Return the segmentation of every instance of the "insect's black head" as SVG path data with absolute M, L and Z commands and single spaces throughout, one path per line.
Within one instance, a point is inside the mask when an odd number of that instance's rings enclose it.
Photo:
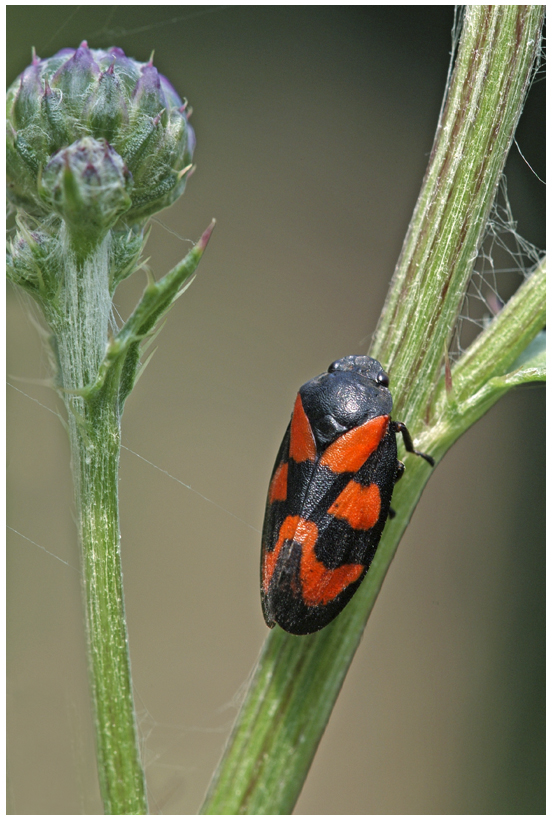
M 388 376 L 378 361 L 367 356 L 348 356 L 333 362 L 327 372 L 311 380 L 300 388 L 303 407 L 313 430 L 319 449 L 323 449 L 340 435 L 372 418 L 382 415 L 390 415 L 392 408 L 392 397 L 388 387 L 389 381 Z
M 362 377 L 375 382 L 376 384 L 387 388 L 389 384 L 389 376 L 384 370 L 381 364 L 377 360 L 367 356 L 347 356 L 333 362 L 328 369 L 329 373 L 339 371 L 359 373 Z

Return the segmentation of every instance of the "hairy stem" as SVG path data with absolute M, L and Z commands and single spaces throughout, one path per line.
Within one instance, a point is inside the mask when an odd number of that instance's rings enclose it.
M 145 783 L 138 747 L 131 682 L 130 664 L 123 595 L 117 489 L 120 445 L 120 424 L 118 413 L 111 406 L 100 406 L 87 413 L 86 426 L 80 421 L 70 422 L 70 435 L 73 469 L 77 490 L 78 522 L 82 553 L 82 563 L 89 650 L 90 679 L 95 712 L 99 775 L 105 814 L 147 814 Z
M 157 282 L 150 273 L 144 294 L 128 321 L 118 330 L 112 320 L 112 297 L 119 283 L 138 269 L 147 218 L 173 203 L 184 191 L 196 140 L 185 105 L 173 88 L 152 64 L 129 59 L 120 48 L 90 49 L 84 40 L 77 49 L 65 49 L 43 60 L 33 52 L 32 62 L 10 86 L 7 101 L 7 178 L 9 199 L 16 212 L 17 230 L 9 246 L 7 275 L 39 303 L 50 329 L 57 384 L 66 406 L 82 561 L 91 686 L 96 723 L 99 780 L 106 814 L 142 814 L 147 812 L 145 781 L 138 749 L 123 598 L 118 505 L 118 478 L 121 417 L 125 401 L 137 380 L 142 350 L 158 323 L 190 283 L 213 228 L 211 224 L 198 243 L 176 267 Z
M 60 389 L 66 405 L 81 551 L 89 657 L 90 681 L 95 715 L 99 778 L 105 814 L 146 814 L 147 810 L 145 781 L 139 754 L 131 682 L 130 665 L 123 596 L 118 503 L 118 478 L 120 443 L 120 411 L 117 391 L 103 391 L 88 400 L 85 389 L 95 378 L 105 353 L 111 304 L 108 276 L 108 236 L 102 244 L 79 264 L 67 247 L 64 259 L 62 299 L 46 308 L 58 360 Z
M 444 350 L 453 333 L 515 131 L 523 106 L 539 46 L 543 6 L 468 6 L 455 65 L 422 188 L 379 322 L 371 352 L 389 371 L 395 387 L 395 403 L 409 427 L 425 416 L 435 385 Z

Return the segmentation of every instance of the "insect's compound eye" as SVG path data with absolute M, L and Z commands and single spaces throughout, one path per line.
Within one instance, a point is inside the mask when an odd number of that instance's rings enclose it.
M 384 371 L 383 370 L 378 373 L 378 374 L 376 378 L 376 381 L 381 385 L 385 387 L 389 387 L 389 378 L 388 374 Z

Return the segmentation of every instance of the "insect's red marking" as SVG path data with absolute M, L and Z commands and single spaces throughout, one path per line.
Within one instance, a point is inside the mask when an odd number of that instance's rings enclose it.
M 364 565 L 351 564 L 345 565 L 332 570 L 327 568 L 315 557 L 315 547 L 318 536 L 318 527 L 314 522 L 304 519 L 299 516 L 289 516 L 282 525 L 279 536 L 279 544 L 286 539 L 290 539 L 302 546 L 302 551 L 300 567 L 300 576 L 303 602 L 308 606 L 314 606 L 327 604 L 352 582 L 356 581 L 364 570 Z
M 300 396 L 298 393 L 296 400 L 291 422 L 289 455 L 295 462 L 314 461 L 316 456 L 316 445 L 309 421 L 305 413 Z
M 280 550 L 282 546 L 282 543 L 278 543 L 273 551 L 264 553 L 263 564 L 263 570 L 262 574 L 263 580 L 263 588 L 266 595 L 269 589 L 270 583 L 273 575 Z
M 286 500 L 287 496 L 288 465 L 286 462 L 279 465 L 275 472 L 269 488 L 269 502 L 280 501 Z
M 337 473 L 350 472 L 354 473 L 358 471 L 369 457 L 377 448 L 380 442 L 386 433 L 390 417 L 386 414 L 370 420 L 359 426 L 343 434 L 327 448 L 320 460 L 320 465 L 328 467 Z
M 305 544 L 302 554 L 300 574 L 302 585 L 302 596 L 305 604 L 311 606 L 326 605 L 351 584 L 360 577 L 365 568 L 362 564 L 347 564 L 334 569 L 327 569 L 322 562 L 318 561 L 314 553 L 314 544 Z
M 333 570 L 328 568 L 315 557 L 315 546 L 318 536 L 318 528 L 315 523 L 297 516 L 288 516 L 281 525 L 277 542 L 273 551 L 264 554 L 263 585 L 267 594 L 279 555 L 285 541 L 293 541 L 302 546 L 300 569 L 300 577 L 303 601 L 308 606 L 315 606 L 327 604 L 332 600 L 350 584 L 357 580 L 365 569 L 364 565 L 354 564 L 346 564 Z
M 318 527 L 312 522 L 306 521 L 299 516 L 288 516 L 283 522 L 280 528 L 278 538 L 273 551 L 265 553 L 263 567 L 263 585 L 266 593 L 267 592 L 272 578 L 279 555 L 283 545 L 286 540 L 295 541 L 300 544 L 303 543 L 302 538 L 313 537 L 316 539 L 318 534 Z M 300 525 L 307 524 L 307 528 Z
M 376 524 L 379 518 L 381 509 L 381 500 L 380 491 L 377 485 L 373 483 L 368 486 L 364 486 L 355 481 L 351 480 L 330 507 L 328 512 L 338 518 L 345 520 L 354 530 L 369 530 Z

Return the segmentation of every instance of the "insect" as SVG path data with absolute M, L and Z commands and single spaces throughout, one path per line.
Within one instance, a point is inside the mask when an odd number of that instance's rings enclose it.
M 387 518 L 393 515 L 390 505 L 394 485 L 404 473 L 404 464 L 397 459 L 396 433 L 401 433 L 407 451 L 422 457 L 433 467 L 435 459 L 414 449 L 411 437 L 405 425 L 391 419 L 392 396 L 388 388 L 389 378 L 379 362 L 367 356 L 348 356 L 333 362 L 327 371 L 304 384 L 297 395 L 291 419 L 278 453 L 269 488 L 262 537 L 261 574 L 261 593 L 264 618 L 270 628 L 277 623 L 289 633 L 300 635 L 316 632 L 332 621 L 346 605 L 359 587 L 373 559 Z

